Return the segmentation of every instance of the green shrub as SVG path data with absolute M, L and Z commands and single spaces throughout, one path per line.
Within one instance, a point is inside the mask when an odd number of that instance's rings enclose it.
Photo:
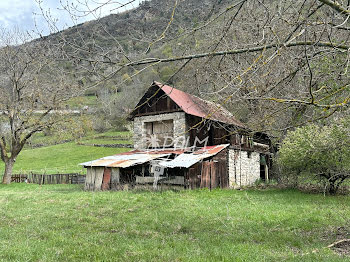
M 350 178 L 350 136 L 348 124 L 344 121 L 327 126 L 319 126 L 312 124 L 295 130 L 288 133 L 280 149 L 279 154 L 278 161 L 284 173 L 294 175 L 307 174 L 319 177 L 325 183 L 327 191 L 331 194 L 335 194 L 339 187 L 345 180 Z

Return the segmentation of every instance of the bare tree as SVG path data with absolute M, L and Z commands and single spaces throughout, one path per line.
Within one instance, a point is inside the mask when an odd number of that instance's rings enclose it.
M 313 0 L 288 1 L 238 0 L 233 2 L 219 1 L 208 1 L 214 4 L 203 13 L 201 23 L 188 22 L 185 28 L 177 22 L 177 14 L 191 12 L 191 1 L 199 5 L 204 3 L 196 1 L 154 0 L 149 2 L 143 2 L 140 7 L 143 11 L 138 19 L 140 28 L 142 21 L 147 20 L 153 10 L 166 10 L 167 21 L 161 24 L 161 28 L 155 33 L 135 27 L 133 31 L 128 33 L 129 39 L 136 39 L 136 44 L 143 43 L 144 49 L 127 52 L 118 35 L 113 32 L 117 25 L 111 29 L 105 19 L 98 16 L 94 27 L 88 24 L 69 30 L 76 35 L 73 39 L 66 34 L 60 35 L 60 41 L 66 48 L 67 54 L 79 67 L 95 77 L 92 85 L 115 78 L 128 72 L 130 78 L 160 67 L 172 67 L 172 71 L 182 77 L 171 76 L 174 83 L 207 99 L 212 99 L 228 107 L 242 118 L 248 120 L 254 129 L 264 131 L 281 131 L 331 116 L 348 108 L 350 103 L 348 74 L 350 42 L 349 9 L 349 1 Z M 89 7 L 88 1 L 84 10 L 63 5 L 64 9 L 74 17 L 94 12 L 116 2 L 102 1 L 100 6 Z M 164 47 L 169 47 L 172 51 L 165 54 Z M 240 112 L 236 111 L 239 103 Z M 118 85 L 125 84 L 121 80 Z M 104 40 L 109 46 L 103 45 Z
M 69 74 L 63 70 L 59 60 L 59 52 L 52 47 L 48 41 L 44 42 L 34 41 L 26 43 L 26 35 L 17 30 L 11 31 L 1 30 L 0 35 L 0 41 L 1 45 L 0 52 L 0 151 L 1 160 L 5 163 L 5 170 L 2 182 L 8 185 L 11 181 L 11 177 L 14 164 L 18 156 L 26 143 L 34 134 L 45 130 L 54 126 L 67 119 L 66 115 L 71 113 L 63 108 L 64 102 L 76 94 L 78 90 L 76 86 L 68 84 Z

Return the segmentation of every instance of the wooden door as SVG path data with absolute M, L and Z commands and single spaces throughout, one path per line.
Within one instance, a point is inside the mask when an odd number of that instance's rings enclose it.
M 101 189 L 104 190 L 108 190 L 110 189 L 111 173 L 111 168 L 104 168 L 104 172 L 103 176 L 102 187 Z

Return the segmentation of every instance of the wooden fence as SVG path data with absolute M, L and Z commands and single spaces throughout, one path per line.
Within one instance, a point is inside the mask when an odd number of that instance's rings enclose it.
M 43 185 L 41 184 L 84 184 L 85 182 L 85 175 L 77 174 L 78 173 L 62 174 L 49 174 L 51 175 L 43 174 L 35 174 L 29 173 L 31 174 L 16 174 L 12 175 L 12 180 L 10 181 L 19 183 L 23 182 L 32 183 Z

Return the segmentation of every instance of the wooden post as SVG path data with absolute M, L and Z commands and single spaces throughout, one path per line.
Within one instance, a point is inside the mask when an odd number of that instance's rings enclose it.
M 265 182 L 267 183 L 269 180 L 269 169 L 267 163 L 265 166 Z

